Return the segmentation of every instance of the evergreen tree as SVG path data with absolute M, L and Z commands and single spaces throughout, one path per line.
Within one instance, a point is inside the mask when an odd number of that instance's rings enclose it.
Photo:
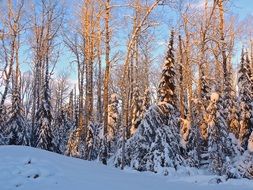
M 18 110 L 17 112 L 13 110 L 12 111 L 11 116 L 9 120 L 7 121 L 6 126 L 5 135 L 3 136 L 8 139 L 8 143 L 6 144 L 13 145 L 29 145 L 30 143 L 29 134 L 28 132 L 29 126 L 27 121 L 22 114 Z
M 209 116 L 208 131 L 208 142 L 209 162 L 209 170 L 214 173 L 220 175 L 222 174 L 223 170 L 224 159 L 224 154 L 221 147 L 221 140 L 219 124 L 221 125 L 223 124 L 224 126 L 224 123 L 220 123 L 218 122 L 222 120 L 218 118 L 217 117 L 217 105 L 218 97 L 214 97 L 219 95 L 217 94 L 212 94 L 213 98 L 212 96 L 211 101 L 208 107 Z
M 187 142 L 186 147 L 187 157 L 186 157 L 188 165 L 192 167 L 196 167 L 198 168 L 200 164 L 200 133 L 199 129 L 197 125 L 193 125 L 190 127 L 190 131 L 188 139 L 188 144 Z
M 135 87 L 134 90 L 133 95 L 133 99 L 131 107 L 132 113 L 131 129 L 130 130 L 131 136 L 133 135 L 138 127 L 139 123 L 140 125 L 141 119 L 141 106 L 142 104 L 139 91 L 138 87 Z
M 196 113 L 198 118 L 196 121 L 198 122 L 197 125 L 199 126 L 201 133 L 201 140 L 203 141 L 202 144 L 206 142 L 208 137 L 208 133 L 207 128 L 208 128 L 207 123 L 207 112 L 206 110 L 208 105 L 208 101 L 210 98 L 210 93 L 211 89 L 208 82 L 207 78 L 204 72 L 204 68 L 202 68 L 201 73 L 202 71 L 201 80 L 201 97 L 198 103 L 198 113 Z
M 79 110 L 80 112 L 79 103 L 79 99 L 76 92 L 76 86 L 74 89 L 74 117 L 73 115 L 74 123 L 74 127 L 70 132 L 70 134 L 68 138 L 67 147 L 65 153 L 65 155 L 72 156 L 70 157 L 84 158 L 84 155 L 80 153 L 80 148 L 82 148 L 82 150 L 84 150 L 84 146 L 82 142 L 80 145 L 81 140 L 80 142 L 81 131 L 79 127 L 76 126 L 79 126 Z M 71 100 L 70 98 L 69 103 L 70 105 Z M 83 152 L 85 151 L 81 151 Z
M 113 93 L 110 98 L 108 108 L 108 119 L 107 130 L 107 134 L 106 139 L 104 136 L 103 138 L 100 151 L 99 156 L 100 161 L 104 164 L 106 163 L 105 160 L 113 155 L 116 151 L 118 147 L 118 145 L 122 143 L 123 142 L 119 139 L 122 137 L 123 137 L 122 128 L 119 124 L 120 124 L 119 104 L 119 102 L 117 94 Z
M 17 71 L 16 74 L 15 78 L 13 81 L 12 99 L 12 104 L 10 114 L 9 112 L 10 117 L 8 121 L 6 122 L 6 126 L 5 135 L 8 140 L 8 144 L 13 145 L 29 145 L 28 123 L 25 118 L 24 116 L 23 109 L 21 104 L 20 95 L 19 76 L 19 71 Z
M 8 143 L 8 135 L 5 135 L 6 126 L 6 122 L 9 118 L 6 116 L 8 115 L 6 109 L 6 108 L 3 104 L 2 108 L 0 108 L 1 109 L 3 109 L 0 112 L 0 145 L 7 145 Z
M 250 128 L 250 113 L 248 105 L 244 102 L 242 101 L 240 104 L 240 128 L 239 135 L 240 145 L 245 151 L 247 148 L 247 144 L 250 134 L 251 129 Z
M 149 106 L 150 108 L 151 102 L 150 93 L 149 89 L 146 89 L 144 93 L 144 97 L 141 99 L 143 99 L 142 102 L 142 116 L 147 109 L 148 111 Z
M 79 153 L 78 147 L 79 141 L 79 137 L 80 129 L 79 131 L 77 127 L 76 129 L 72 130 L 68 139 L 67 145 L 65 153 L 65 155 L 73 157 L 81 157 Z
M 199 148 L 200 140 L 200 135 L 198 126 L 195 124 L 191 124 L 189 117 L 188 115 L 186 119 L 181 118 L 181 123 L 180 134 L 181 140 L 180 140 L 182 148 L 183 148 L 183 155 L 185 158 L 189 166 L 193 167 L 197 167 L 199 166 L 200 158 L 200 152 Z
M 148 89 L 146 89 L 144 93 L 144 97 L 143 95 L 142 101 L 141 112 L 140 117 L 143 119 L 146 112 L 149 108 L 151 104 L 150 90 Z
M 230 133 L 234 134 L 234 135 L 238 140 L 239 136 L 240 129 L 239 114 L 238 112 L 240 109 L 238 105 L 238 102 L 236 96 L 234 95 L 236 94 L 232 95 L 232 100 L 230 109 L 228 117 L 228 121 L 229 131 Z
M 72 132 L 76 128 L 75 115 L 74 110 L 75 112 L 74 105 L 75 107 L 73 99 L 74 101 L 73 89 L 70 93 L 69 97 L 69 101 L 66 107 L 67 108 L 61 108 L 60 113 L 56 113 L 55 119 L 53 121 L 53 130 L 54 142 L 55 148 L 54 146 L 54 151 L 62 154 L 66 154 L 68 146 L 68 142 Z
M 201 69 L 201 84 L 200 83 L 201 87 L 201 104 L 204 105 L 205 109 L 208 106 L 207 103 L 210 98 L 210 96 L 211 88 L 210 88 L 208 79 L 204 71 L 204 67 L 203 69 L 204 66 L 202 66 Z
M 173 106 L 176 106 L 176 99 L 175 88 L 176 90 L 175 83 L 175 61 L 173 51 L 173 42 L 174 34 L 172 31 L 171 36 L 171 38 L 168 47 L 167 56 L 166 54 L 165 62 L 163 66 L 162 75 L 158 88 L 158 101 L 161 102 L 165 102 Z
M 224 85 L 225 85 L 223 94 L 222 95 L 222 102 L 224 119 L 226 120 L 228 127 L 229 132 L 234 134 L 237 138 L 239 135 L 239 125 L 238 108 L 238 104 L 236 96 L 234 86 L 233 88 L 232 71 L 232 67 L 230 64 L 230 67 L 228 71 L 227 79 L 225 81 Z
M 150 107 L 137 129 L 136 133 L 131 138 L 127 140 L 125 147 L 126 156 L 124 161 L 128 165 L 139 171 L 149 171 L 158 172 L 162 168 L 165 175 L 168 174 L 168 168 L 173 166 L 176 170 L 179 165 L 185 164 L 185 160 L 181 155 L 180 139 L 179 132 L 179 124 L 178 120 L 179 116 L 179 112 L 175 105 L 176 105 L 175 86 L 175 73 L 174 68 L 175 62 L 173 52 L 173 32 L 172 32 L 167 54 L 163 68 L 161 80 L 159 85 L 158 94 L 159 100 L 158 105 L 154 105 Z M 121 148 L 116 155 L 115 160 L 115 165 L 120 166 L 122 160 L 121 155 Z
M 49 67 L 47 62 L 46 67 L 45 80 L 44 85 L 42 89 L 42 101 L 40 106 L 36 114 L 36 120 L 37 128 L 38 130 L 36 147 L 47 150 L 52 151 L 53 151 L 54 146 L 53 141 L 53 137 L 51 125 L 52 121 L 53 117 L 52 119 L 51 108 L 49 86 Z
M 251 94 L 251 71 L 249 58 L 247 52 L 242 51 L 240 67 L 238 74 L 238 88 L 239 92 L 240 110 L 240 130 L 239 137 L 242 148 L 247 149 L 247 145 L 248 139 L 252 130 L 252 127 L 250 122 L 251 114 L 250 112 L 252 99 Z
M 139 92 L 139 88 L 137 86 L 134 90 L 133 96 L 132 109 L 132 125 L 130 130 L 131 136 L 135 133 L 141 121 L 144 117 L 145 114 L 149 108 L 151 103 L 150 97 L 150 93 L 149 89 L 146 89 L 143 96 L 141 97 Z
M 6 106 L 4 106 L 4 105 L 0 107 L 1 111 L 0 112 L 0 133 L 1 131 L 3 135 L 3 132 L 5 128 L 6 127 L 4 127 L 6 122 L 8 119 L 7 109 Z
M 247 151 L 245 151 L 237 167 L 240 175 L 241 177 L 251 179 L 252 181 L 253 177 L 253 154 Z
M 115 152 L 116 147 L 117 143 L 116 141 L 119 139 L 117 139 L 117 135 L 119 128 L 119 109 L 118 105 L 119 103 L 118 98 L 116 94 L 112 94 L 111 96 L 110 103 L 108 107 L 108 134 L 107 138 L 108 144 L 108 153 L 110 154 L 114 152 Z
M 208 162 L 208 158 L 207 154 L 208 148 L 208 122 L 207 105 L 206 101 L 201 101 L 203 100 L 202 98 L 194 99 L 192 105 L 192 117 L 191 128 L 189 136 L 189 140 L 187 148 L 187 150 L 189 157 L 188 159 L 190 163 L 190 165 L 194 165 L 197 167 L 204 165 Z M 207 95 L 209 98 L 209 91 Z
M 94 160 L 98 158 L 99 155 L 101 160 L 101 158 L 104 148 L 104 144 L 103 143 L 105 142 L 103 138 L 104 138 L 103 133 L 103 128 L 101 124 L 95 124 L 91 123 L 88 127 L 88 130 L 86 140 L 85 158 L 85 159 L 90 160 Z M 107 145 L 106 147 L 108 147 Z
M 207 155 L 208 143 L 208 123 L 207 119 L 208 119 L 207 109 L 208 105 L 208 101 L 210 98 L 210 92 L 211 90 L 208 78 L 207 77 L 205 72 L 205 66 L 203 62 L 200 67 L 200 96 L 199 98 L 194 100 L 193 103 L 193 111 L 192 128 L 192 133 L 190 134 L 190 138 L 192 142 L 189 143 L 189 147 L 188 150 L 191 154 L 190 153 L 189 159 L 192 163 L 193 165 L 197 166 L 200 164 L 205 164 L 209 158 L 205 155 Z
M 246 150 L 240 159 L 237 165 L 237 167 L 241 177 L 244 177 L 249 179 L 253 179 L 253 132 L 252 132 L 249 138 L 248 143 L 247 152 Z
M 174 127 L 177 126 L 178 128 L 178 123 L 174 118 L 177 111 L 173 109 L 171 109 L 167 112 L 156 105 L 152 105 L 145 115 L 135 134 L 126 142 L 126 159 L 125 157 L 126 164 L 132 167 L 137 170 L 142 171 L 149 171 L 158 172 L 162 169 L 165 175 L 168 174 L 168 170 L 171 166 L 176 169 L 181 165 L 185 164 L 184 158 L 181 156 L 179 139 L 179 135 Z M 122 148 L 116 155 L 115 165 L 120 167 L 121 161 L 121 154 Z
M 208 143 L 209 165 L 209 170 L 213 173 L 219 175 L 223 175 L 226 171 L 225 165 L 226 163 L 226 157 L 228 156 L 232 156 L 233 152 L 231 139 L 229 138 L 228 131 L 228 127 L 226 122 L 224 118 L 221 102 L 221 97 L 220 99 L 218 93 L 212 93 L 210 103 L 207 109 L 208 113 Z
M 73 120 L 71 121 L 67 115 L 70 112 L 68 112 L 63 109 L 62 109 L 59 115 L 55 118 L 52 127 L 53 125 L 53 134 L 54 138 L 53 141 L 55 146 L 54 148 L 54 152 L 59 152 L 57 153 L 63 154 L 66 152 L 68 140 L 70 133 L 74 128 L 74 124 Z
M 75 94 L 75 112 L 74 110 L 75 118 L 74 116 L 75 129 L 73 129 L 70 133 L 70 134 L 67 145 L 67 149 L 65 153 L 67 155 L 73 157 L 82 158 L 83 160 L 86 156 L 85 153 L 85 149 L 87 149 L 87 147 L 85 147 L 85 143 L 87 139 L 85 139 L 83 132 L 84 132 L 82 128 L 77 126 L 82 126 L 83 128 L 83 124 L 79 116 L 80 116 L 79 112 L 80 110 L 78 101 L 79 101 Z M 88 127 L 87 129 L 87 134 L 88 132 Z

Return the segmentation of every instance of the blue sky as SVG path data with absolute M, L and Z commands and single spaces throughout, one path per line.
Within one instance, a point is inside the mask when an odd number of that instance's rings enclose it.
M 253 15 L 253 0 L 232 0 L 232 7 L 234 12 L 238 14 L 241 18 L 245 18 L 245 16 L 249 15 Z
M 159 8 L 160 13 L 159 14 L 162 18 L 161 17 L 162 26 L 156 28 L 157 38 L 157 45 L 154 51 L 157 56 L 162 55 L 166 46 L 165 42 L 167 41 L 168 36 L 171 23 L 175 22 L 175 18 L 173 18 L 175 14 L 168 8 Z M 235 14 L 239 16 L 240 20 L 244 19 L 249 15 L 253 15 L 253 0 L 231 0 L 229 4 L 231 11 Z M 73 80 L 76 78 L 76 71 L 75 67 L 70 68 L 70 63 L 73 59 L 73 58 L 67 49 L 63 48 L 59 61 L 56 67 L 55 74 L 61 73 L 64 71 L 68 72 Z M 117 40 L 120 41 L 119 47 L 123 49 L 126 45 L 126 40 L 128 31 L 122 25 L 117 28 L 123 31 L 117 34 Z M 71 0 L 65 0 L 67 4 L 68 8 L 68 14 L 72 15 L 76 8 L 73 7 L 77 5 Z M 30 66 L 24 61 L 29 61 L 26 55 L 22 55 L 21 59 L 25 62 L 22 65 L 22 71 L 26 71 L 30 69 Z M 118 4 L 122 3 L 122 0 L 112 0 L 113 3 Z M 122 16 L 122 12 L 118 13 L 117 12 L 117 16 Z M 75 1 L 80 3 L 80 0 L 75 0 Z M 205 0 L 198 2 L 201 3 Z M 252 23 L 253 26 L 253 20 Z

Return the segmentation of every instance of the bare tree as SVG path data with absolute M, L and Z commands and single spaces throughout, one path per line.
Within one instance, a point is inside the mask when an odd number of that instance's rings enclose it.
M 4 15 L 1 19 L 4 27 L 2 32 L 1 33 L 1 39 L 2 59 L 4 63 L 4 66 L 2 74 L 3 74 L 2 79 L 4 79 L 4 89 L 1 97 L 0 106 L 0 115 L 3 114 L 4 105 L 6 100 L 9 88 L 10 87 L 11 77 L 13 73 L 13 67 L 16 62 L 16 77 L 15 81 L 17 85 L 18 84 L 19 70 L 18 54 L 20 45 L 20 36 L 21 32 L 24 28 L 23 24 L 21 24 L 21 20 L 23 15 L 23 11 L 24 1 L 19 2 L 14 6 L 11 0 L 7 2 L 6 18 Z
M 32 120 L 33 135 L 37 129 L 34 128 L 37 121 L 35 117 L 38 110 L 41 105 L 41 98 L 42 98 L 41 94 L 44 90 L 46 82 L 49 83 L 53 70 L 49 71 L 49 66 L 52 66 L 52 70 L 53 69 L 58 60 L 59 52 L 57 48 L 58 44 L 56 39 L 57 39 L 59 31 L 62 25 L 64 13 L 63 7 L 56 1 L 41 0 L 39 5 L 41 9 L 39 11 L 35 8 L 39 7 L 32 7 L 32 14 L 31 35 L 30 43 L 33 53 L 33 73 L 34 77 L 33 92 Z M 36 139 L 33 139 L 34 144 Z M 48 73 L 48 76 L 45 74 Z

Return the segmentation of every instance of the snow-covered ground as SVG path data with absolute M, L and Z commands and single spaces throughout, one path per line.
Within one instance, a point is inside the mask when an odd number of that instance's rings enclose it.
M 10 190 L 14 189 L 21 190 L 80 190 L 88 189 L 93 190 L 178 190 L 246 190 L 253 190 L 253 182 L 245 179 L 225 181 L 219 184 L 214 184 L 210 182 L 215 176 L 200 174 L 200 171 L 190 172 L 195 174 L 190 176 L 188 172 L 185 172 L 178 174 L 174 173 L 168 176 L 164 176 L 147 172 L 142 172 L 142 173 L 128 169 L 123 171 L 112 167 L 100 165 L 101 163 L 84 161 L 79 159 L 71 158 L 42 150 L 29 147 L 13 146 L 0 146 L 0 190 Z

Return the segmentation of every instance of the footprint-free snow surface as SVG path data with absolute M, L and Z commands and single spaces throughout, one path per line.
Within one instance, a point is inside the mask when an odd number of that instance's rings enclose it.
M 147 172 L 139 172 L 128 169 L 123 171 L 109 166 L 104 166 L 97 162 L 91 162 L 73 158 L 67 157 L 35 148 L 18 146 L 0 146 L 0 190 L 64 190 L 83 190 L 87 189 L 94 190 L 185 190 L 253 190 L 253 181 L 245 179 L 235 180 L 230 180 L 226 181 L 221 178 L 222 182 L 218 184 L 215 183 L 216 180 L 215 176 L 204 174 L 204 172 L 191 170 L 172 173 L 168 176 L 164 176 Z

